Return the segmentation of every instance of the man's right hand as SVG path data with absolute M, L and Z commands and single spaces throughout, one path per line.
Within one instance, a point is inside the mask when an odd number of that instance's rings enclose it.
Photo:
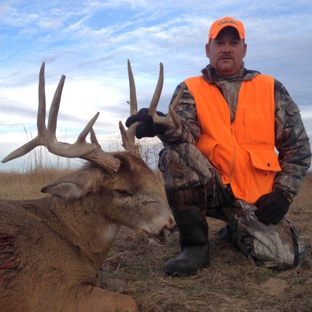
M 147 108 L 143 108 L 139 110 L 139 112 L 135 115 L 131 115 L 126 121 L 126 126 L 129 127 L 135 122 L 139 122 L 139 123 L 136 127 L 136 136 L 139 140 L 140 139 L 144 137 L 153 137 L 159 134 L 164 134 L 166 127 L 161 125 L 155 125 L 152 116 L 148 114 L 149 109 Z M 166 116 L 162 112 L 156 111 L 157 115 L 160 116 L 164 117 Z

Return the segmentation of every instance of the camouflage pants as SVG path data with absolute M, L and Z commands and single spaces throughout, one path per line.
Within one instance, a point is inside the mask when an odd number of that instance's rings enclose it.
M 241 200 L 235 199 L 229 185 L 223 185 L 219 174 L 204 155 L 192 144 L 184 143 L 165 147 L 159 154 L 159 168 L 163 175 L 167 195 L 182 190 L 187 190 L 191 192 L 194 190 L 203 189 L 205 193 L 205 197 L 201 197 L 200 204 L 195 201 L 200 210 L 205 210 L 204 212 L 207 216 L 219 219 L 225 222 L 234 232 L 231 238 L 231 242 L 240 249 L 251 262 L 257 265 L 271 268 L 284 270 L 293 268 L 301 264 L 306 254 L 304 244 L 301 243 L 299 235 L 295 227 L 285 218 L 277 225 L 266 225 L 258 220 L 254 213 L 256 207 Z M 177 206 L 183 204 L 184 200 L 173 198 Z M 188 202 L 187 205 L 194 205 L 194 202 Z M 200 198 L 195 194 L 193 198 Z M 203 211 L 200 211 L 201 216 Z

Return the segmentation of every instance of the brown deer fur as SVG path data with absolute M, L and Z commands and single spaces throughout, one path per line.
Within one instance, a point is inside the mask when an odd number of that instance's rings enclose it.
M 22 201 L 0 200 L 0 310 L 4 312 L 31 312 L 112 311 L 137 311 L 136 305 L 131 297 L 99 289 L 98 272 L 122 225 L 127 226 L 137 231 L 147 232 L 149 236 L 154 235 L 156 240 L 165 241 L 165 237 L 174 229 L 174 221 L 164 202 L 155 192 L 155 179 L 153 173 L 141 159 L 126 152 L 119 152 L 113 156 L 122 161 L 117 173 L 109 174 L 94 164 L 88 164 L 78 171 L 65 176 L 43 188 L 42 191 L 53 195 L 42 199 Z

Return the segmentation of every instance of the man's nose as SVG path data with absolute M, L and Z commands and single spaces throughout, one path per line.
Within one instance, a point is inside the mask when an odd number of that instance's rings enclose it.
M 225 53 L 230 53 L 232 51 L 231 47 L 229 43 L 225 43 L 223 46 L 222 52 Z

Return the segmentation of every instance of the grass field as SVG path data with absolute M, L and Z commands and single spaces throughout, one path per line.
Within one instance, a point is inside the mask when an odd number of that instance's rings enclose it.
M 217 237 L 217 233 L 224 224 L 220 221 L 207 218 L 210 228 L 209 238 L 211 245 L 211 267 L 200 270 L 196 276 L 187 278 L 168 277 L 164 273 L 164 265 L 167 260 L 178 255 L 180 251 L 178 232 L 174 233 L 165 247 L 150 245 L 145 237 L 130 230 L 123 228 L 102 267 L 101 278 L 103 288 L 130 295 L 134 298 L 142 312 L 201 312 L 218 311 L 222 312 L 243 311 L 257 311 L 261 312 L 288 311 L 312 312 L 312 212 L 311 208 L 312 200 L 312 173 L 306 179 L 288 214 L 288 218 L 296 225 L 307 248 L 308 257 L 301 267 L 285 272 L 278 272 L 254 266 L 247 261 L 242 254 Z M 25 172 L 0 172 L 0 199 L 21 199 L 38 198 L 45 196 L 39 192 L 41 188 L 55 179 L 74 169 L 48 169 L 40 168 Z M 161 179 L 159 180 L 159 190 L 164 197 Z

